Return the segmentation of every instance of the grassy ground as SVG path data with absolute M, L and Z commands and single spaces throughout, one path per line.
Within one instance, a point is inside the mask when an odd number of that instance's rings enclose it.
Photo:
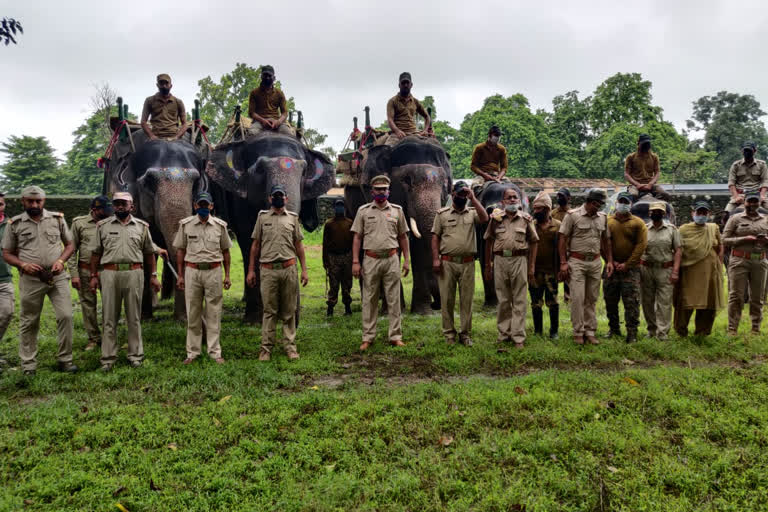
M 706 339 L 642 340 L 631 347 L 616 339 L 593 348 L 571 345 L 567 310 L 561 314 L 562 338 L 557 341 L 531 336 L 524 352 L 496 346 L 494 311 L 482 309 L 478 287 L 473 348 L 443 345 L 438 318 L 407 315 L 403 323 L 407 348 L 395 349 L 378 342 L 364 357 L 357 353 L 361 332 L 357 289 L 353 317 L 325 318 L 324 283 L 317 235 L 308 236 L 311 283 L 303 292 L 298 345 L 303 359 L 290 364 L 282 353 L 266 364 L 257 362 L 259 330 L 241 324 L 242 269 L 238 257 L 232 273 L 239 278 L 225 297 L 222 343 L 227 365 L 219 366 L 206 359 L 183 367 L 185 326 L 172 321 L 170 304 L 164 303 L 155 320 L 143 325 L 147 362 L 140 370 L 129 369 L 123 357 L 110 375 L 98 373 L 98 353 L 82 351 L 87 339 L 76 311 L 75 361 L 84 371 L 74 377 L 55 372 L 55 320 L 47 304 L 42 324 L 38 375 L 27 380 L 18 369 L 16 320 L 0 346 L 9 364 L 0 380 L 0 510 L 117 510 L 118 503 L 130 512 L 169 510 L 410 510 L 518 510 L 735 511 L 768 509 L 768 373 L 764 362 L 768 337 L 726 339 L 724 312 L 716 320 L 716 335 Z M 600 311 L 601 332 L 606 330 L 604 310 Z M 381 321 L 380 340 L 384 339 L 386 321 Z

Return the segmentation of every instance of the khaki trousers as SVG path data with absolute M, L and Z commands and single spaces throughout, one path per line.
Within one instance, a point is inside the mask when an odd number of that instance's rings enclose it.
M 276 328 L 278 319 L 282 322 L 282 331 L 283 335 L 282 344 L 287 353 L 296 352 L 296 312 L 299 289 L 296 265 L 280 269 L 260 268 L 260 288 L 263 305 L 261 352 L 271 353 L 276 341 Z
M 574 336 L 594 336 L 597 328 L 596 309 L 596 303 L 599 296 L 601 280 L 602 262 L 600 258 L 589 262 L 569 257 L 570 279 L 569 284 L 571 299 L 571 318 Z
M 0 283 L 0 340 L 1 342 L 9 325 L 13 317 L 15 307 L 14 286 L 12 281 L 10 282 Z
M 202 330 L 203 318 L 205 321 L 208 353 L 211 358 L 216 359 L 221 357 L 220 334 L 220 324 L 222 308 L 223 286 L 221 267 L 203 270 L 185 266 L 184 278 L 185 286 L 185 299 L 188 322 L 186 342 L 187 357 L 193 359 L 201 354 L 202 340 Z
M 383 285 L 386 299 L 389 322 L 388 338 L 390 342 L 402 340 L 401 315 L 399 257 L 395 255 L 386 258 L 376 259 L 366 255 L 363 260 L 362 268 L 363 276 L 362 303 L 362 342 L 374 342 L 376 335 L 376 328 L 378 317 L 379 287 Z
M 295 130 L 286 123 L 282 123 L 275 132 L 281 134 L 295 137 L 296 135 Z M 266 130 L 259 122 L 254 120 L 250 127 L 247 130 L 249 135 L 253 135 Z
M 750 314 L 752 331 L 759 331 L 761 326 L 766 276 L 768 269 L 768 260 L 763 259 L 759 260 L 745 259 L 731 255 L 727 271 L 729 284 L 728 307 L 728 330 L 735 333 L 738 329 L 744 304 L 744 298 L 746 287 L 750 288 Z
M 502 342 L 510 340 L 517 344 L 524 343 L 526 338 L 525 323 L 527 308 L 527 258 L 524 256 L 506 257 L 494 255 L 494 284 L 498 301 L 497 314 L 498 342 Z
M 85 269 L 78 269 L 78 273 L 81 285 L 78 291 L 82 313 L 83 325 L 88 336 L 89 341 L 99 343 L 101 339 L 101 334 L 98 323 L 97 312 L 97 294 L 91 291 L 89 284 L 90 282 L 90 272 Z
M 475 265 L 474 261 L 465 263 L 457 263 L 449 261 L 442 261 L 442 271 L 438 276 L 438 283 L 441 300 L 442 330 L 444 337 L 449 340 L 456 340 L 456 331 L 454 323 L 454 314 L 456 291 L 458 285 L 460 310 L 460 328 L 459 337 L 461 341 L 471 337 L 472 323 L 472 305 L 474 294 L 474 287 Z
M 104 270 L 100 273 L 102 304 L 103 328 L 101 365 L 113 365 L 117 359 L 119 345 L 117 341 L 117 326 L 122 308 L 124 303 L 127 329 L 128 333 L 128 344 L 127 359 L 131 362 L 143 360 L 144 356 L 141 328 L 141 311 L 144 280 L 144 269 L 137 269 L 125 271 Z
M 45 296 L 48 296 L 56 316 L 58 345 L 57 360 L 61 363 L 72 363 L 72 346 L 73 332 L 72 303 L 70 293 L 70 282 L 67 274 L 61 274 L 55 277 L 52 286 L 42 282 L 37 278 L 24 273 L 19 279 L 20 297 L 20 306 L 19 334 L 20 338 L 19 353 L 23 370 L 35 370 L 37 366 L 36 357 L 38 351 L 37 342 L 41 314 Z
M 674 285 L 669 282 L 672 269 L 668 268 L 641 266 L 640 270 L 641 276 L 641 293 L 643 313 L 645 318 L 649 335 L 663 339 L 667 337 L 671 326 L 673 293 Z

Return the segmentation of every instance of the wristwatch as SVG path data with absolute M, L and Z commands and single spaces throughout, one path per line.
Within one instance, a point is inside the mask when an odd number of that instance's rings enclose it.
M 153 272 L 152 271 L 151 276 L 156 277 L 157 277 L 158 273 L 157 272 Z

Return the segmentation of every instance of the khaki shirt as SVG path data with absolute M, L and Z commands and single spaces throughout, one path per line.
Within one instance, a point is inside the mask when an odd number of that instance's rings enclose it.
M 648 153 L 634 152 L 627 156 L 625 162 L 625 172 L 639 183 L 645 184 L 650 182 L 660 171 L 659 159 L 657 155 L 651 151 L 646 152 Z
M 610 238 L 610 231 L 607 230 L 607 217 L 605 213 L 598 211 L 595 216 L 588 216 L 585 207 L 582 206 L 569 211 L 562 221 L 559 233 L 564 236 L 568 237 L 568 250 L 574 252 L 596 254 L 600 254 L 601 244 L 602 237 Z
M 562 210 L 558 207 L 552 211 L 551 216 L 552 218 L 561 222 L 565 217 L 570 209 L 566 209 Z
M 764 161 L 756 159 L 750 164 L 746 164 L 743 159 L 734 162 L 731 166 L 729 172 L 728 185 L 736 187 L 743 190 L 751 190 L 765 187 L 768 188 L 768 167 Z
M 74 245 L 74 250 L 68 262 L 71 276 L 74 277 L 79 277 L 78 262 L 90 263 L 91 253 L 91 244 L 96 235 L 97 225 L 98 221 L 94 219 L 92 215 L 88 214 L 74 218 L 71 224 L 71 229 Z
M 223 262 L 223 251 L 231 248 L 232 243 L 227 231 L 227 226 L 226 222 L 210 215 L 206 222 L 202 222 L 197 214 L 180 220 L 179 228 L 173 242 L 174 247 L 185 251 L 184 261 L 192 263 L 206 263 Z
M 670 223 L 665 221 L 657 229 L 652 222 L 647 225 L 647 246 L 642 258 L 645 261 L 656 263 L 665 263 L 673 261 L 675 251 L 682 246 L 678 229 Z
M 43 209 L 42 216 L 38 222 L 33 221 L 26 212 L 11 218 L 5 232 L 2 243 L 3 250 L 8 250 L 15 253 L 22 262 L 34 263 L 49 269 L 60 257 L 65 246 L 72 241 L 72 236 L 62 213 L 53 212 Z
M 154 253 L 155 249 L 149 230 L 148 223 L 131 215 L 125 225 L 114 215 L 98 222 L 96 234 L 90 248 L 91 252 L 101 255 L 100 265 L 123 263 L 143 263 L 145 255 Z
M 757 217 L 753 217 L 747 216 L 746 212 L 741 212 L 730 217 L 722 234 L 723 244 L 739 251 L 760 252 L 766 252 L 768 249 L 766 245 L 760 245 L 754 242 L 743 240 L 743 237 L 751 235 L 756 236 L 760 234 L 768 235 L 768 216 L 758 213 Z
M 254 113 L 265 119 L 279 119 L 283 113 L 287 112 L 287 104 L 286 99 L 282 91 L 273 86 L 267 89 L 256 88 L 251 91 L 249 97 L 249 117 L 253 118 Z
M 295 243 L 304 239 L 300 226 L 299 218 L 297 214 L 284 209 L 281 214 L 272 209 L 262 210 L 259 214 L 251 236 L 260 246 L 259 263 L 269 263 L 286 261 L 297 257 Z
M 426 119 L 428 114 L 420 102 L 410 94 L 404 98 L 398 93 L 389 100 L 387 104 L 387 115 L 393 119 L 396 126 L 407 135 L 416 134 L 418 130 L 415 120 L 415 116 L 417 113 Z
M 503 170 L 505 174 L 508 167 L 506 148 L 500 144 L 492 145 L 487 141 L 477 145 L 474 148 L 471 161 L 471 169 L 477 168 L 491 175 L 496 176 Z
M 159 92 L 146 98 L 143 107 L 142 116 L 142 120 L 150 120 L 153 134 L 159 137 L 172 137 L 178 132 L 181 120 L 186 114 L 185 108 L 183 102 L 179 99 L 172 95 L 164 98 Z
M 409 232 L 402 207 L 388 202 L 384 207 L 378 207 L 374 202 L 363 205 L 359 208 L 350 231 L 362 235 L 363 250 L 380 251 L 399 248 L 398 237 Z
M 540 241 L 532 220 L 527 220 L 519 213 L 513 219 L 505 214 L 500 222 L 492 219 L 488 226 L 484 235 L 484 240 L 493 240 L 493 246 L 492 251 L 497 252 L 507 250 L 519 250 L 528 249 L 530 244 Z
M 539 238 L 539 242 L 537 247 L 536 264 L 535 266 L 536 272 L 549 273 L 554 273 L 558 270 L 556 263 L 558 256 L 558 248 L 557 241 L 561 222 L 556 219 L 551 219 L 546 229 L 542 229 L 536 222 L 536 232 Z
M 475 227 L 479 222 L 479 218 L 475 209 L 467 206 L 462 210 L 458 211 L 451 206 L 439 209 L 433 222 L 432 233 L 440 238 L 439 245 L 439 251 L 441 255 L 458 256 L 468 256 L 476 254 L 477 247 L 476 242 L 476 231 Z

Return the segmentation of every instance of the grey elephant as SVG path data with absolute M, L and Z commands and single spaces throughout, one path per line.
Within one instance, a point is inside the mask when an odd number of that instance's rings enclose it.
M 294 137 L 272 132 L 262 132 L 245 139 L 220 145 L 213 151 L 205 171 L 211 183 L 210 187 L 220 215 L 226 220 L 236 235 L 243 257 L 244 268 L 249 268 L 251 236 L 259 211 L 269 208 L 267 198 L 268 192 L 273 185 L 279 184 L 284 186 L 288 197 L 286 208 L 299 214 L 304 229 L 312 231 L 318 227 L 317 198 L 328 191 L 334 183 L 335 175 L 334 168 L 327 156 L 322 153 L 306 148 Z M 251 323 L 261 323 L 263 310 L 258 283 L 252 288 L 246 286 L 245 298 L 246 302 L 245 321 Z

